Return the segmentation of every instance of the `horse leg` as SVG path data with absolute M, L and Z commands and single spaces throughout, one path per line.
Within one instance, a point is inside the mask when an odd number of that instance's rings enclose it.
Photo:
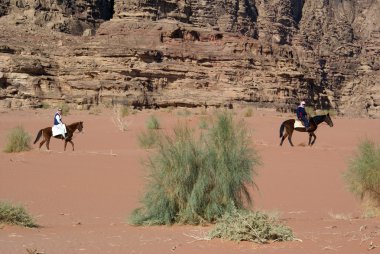
M 40 142 L 39 147 L 40 150 L 42 146 L 42 145 L 47 141 L 44 139 Z
M 72 147 L 72 151 L 74 151 L 74 143 L 70 140 L 68 141 L 71 143 Z
M 49 149 L 50 139 L 49 137 L 46 141 L 46 145 L 48 151 Z
M 312 137 L 312 133 L 309 133 L 309 140 L 308 145 L 311 146 Z
M 282 146 L 283 142 L 286 138 L 288 136 L 287 131 L 282 137 L 281 139 L 280 146 Z
M 293 146 L 294 146 L 291 139 L 292 137 L 293 132 L 290 132 L 288 136 L 288 140 L 292 147 Z
M 315 143 L 316 139 L 316 136 L 313 132 L 312 134 L 314 138 L 310 145 L 311 146 Z
M 64 151 L 66 151 L 67 142 L 69 141 L 65 140 L 64 147 Z

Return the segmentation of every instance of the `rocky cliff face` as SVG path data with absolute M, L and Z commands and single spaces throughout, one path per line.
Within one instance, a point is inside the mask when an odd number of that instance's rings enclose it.
M 378 0 L 351 1 L 325 0 L 304 1 L 292 0 L 230 0 L 226 1 L 216 0 L 75 0 L 2 0 L 0 4 L 0 104 L 4 107 L 38 107 L 44 102 L 52 104 L 63 102 L 87 108 L 97 104 L 132 104 L 136 106 L 194 106 L 244 103 L 286 111 L 291 110 L 299 100 L 306 100 L 317 108 L 334 109 L 345 115 L 380 117 L 379 53 L 380 49 L 379 12 L 380 4 Z
M 0 17 L 8 16 L 3 20 L 11 20 L 12 25 L 33 25 L 75 35 L 82 35 L 83 31 L 87 29 L 94 30 L 98 27 L 101 22 L 112 18 L 113 12 L 113 0 L 0 0 Z

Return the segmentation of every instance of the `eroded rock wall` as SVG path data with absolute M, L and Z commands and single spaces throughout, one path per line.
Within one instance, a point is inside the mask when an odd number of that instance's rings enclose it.
M 74 1 L 54 0 L 48 1 L 22 0 L 16 4 L 11 0 L 7 0 L 0 3 L 0 91 L 0 101 L 4 107 L 27 107 L 40 106 L 42 102 L 57 103 L 62 101 L 87 108 L 92 105 L 127 103 L 137 106 L 169 106 L 173 105 L 194 106 L 244 103 L 286 111 L 292 110 L 301 98 L 320 109 L 334 109 L 345 115 L 380 117 L 379 57 L 380 39 L 378 16 L 380 5 L 378 0 L 353 1 L 329 0 L 302 1 L 290 0 L 248 0 L 244 1 L 196 0 L 161 1 L 141 0 L 80 0 Z M 75 25 L 58 28 L 63 24 L 71 24 L 69 20 L 80 23 L 78 31 Z M 79 33 L 84 36 L 72 36 Z
M 95 30 L 101 22 L 111 19 L 113 15 L 113 0 L 2 0 L 0 3 L 0 17 L 4 17 L 2 22 L 15 25 L 29 25 L 33 24 L 38 26 L 43 27 L 57 31 L 77 35 L 81 35 L 86 29 Z

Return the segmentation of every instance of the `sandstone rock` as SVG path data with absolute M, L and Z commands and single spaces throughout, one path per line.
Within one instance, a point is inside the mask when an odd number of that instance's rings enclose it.
M 129 104 L 137 107 L 198 106 L 217 106 L 240 103 L 272 108 L 282 111 L 291 111 L 301 99 L 320 109 L 334 109 L 344 115 L 379 117 L 379 68 L 380 33 L 378 25 L 379 2 L 367 0 L 358 2 L 346 1 L 289 1 L 270 0 L 227 1 L 213 0 L 197 1 L 107 0 L 101 1 L 89 0 L 67 1 L 21 0 L 15 1 L 9 0 L 0 2 L 0 99 L 5 107 L 38 107 L 43 102 L 58 104 L 63 101 L 84 108 L 99 104 Z

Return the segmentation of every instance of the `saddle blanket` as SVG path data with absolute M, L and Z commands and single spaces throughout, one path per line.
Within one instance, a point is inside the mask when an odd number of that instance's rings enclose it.
M 294 128 L 305 128 L 305 126 L 304 126 L 302 121 L 295 119 Z
M 52 128 L 52 135 L 54 136 L 61 135 L 67 133 L 66 128 L 67 127 L 63 124 L 61 125 L 54 125 Z

